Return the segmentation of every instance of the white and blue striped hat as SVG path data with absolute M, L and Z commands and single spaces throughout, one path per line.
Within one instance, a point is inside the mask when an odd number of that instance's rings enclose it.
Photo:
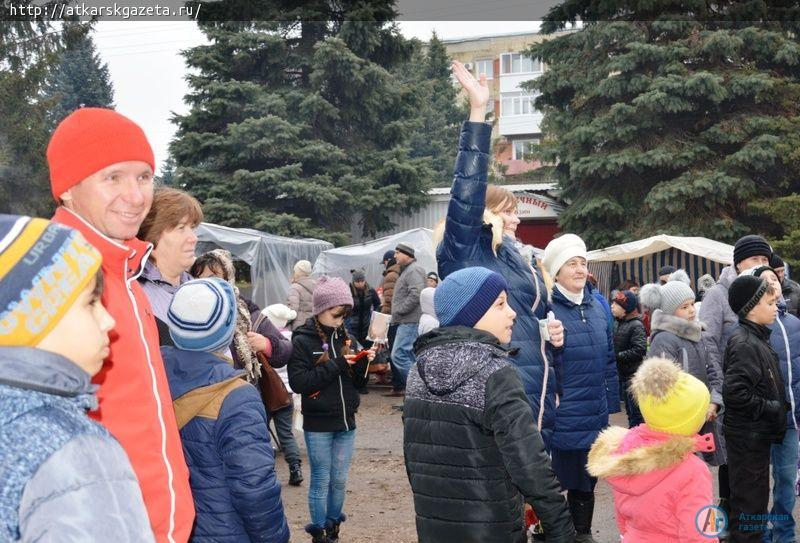
M 235 331 L 236 317 L 236 301 L 232 286 L 224 280 L 214 277 L 188 281 L 179 287 L 172 300 L 167 315 L 167 319 L 171 338 L 177 348 L 190 351 L 215 352 L 222 351 L 230 345 Z

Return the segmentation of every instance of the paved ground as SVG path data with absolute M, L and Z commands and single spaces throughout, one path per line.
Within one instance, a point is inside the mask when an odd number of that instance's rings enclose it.
M 341 543 L 374 543 L 390 541 L 394 543 L 411 543 L 417 541 L 414 523 L 413 503 L 403 461 L 401 414 L 392 406 L 401 406 L 401 399 L 383 397 L 387 389 L 371 388 L 370 394 L 363 397 L 357 421 L 358 429 L 355 452 L 349 478 L 345 511 L 349 518 L 342 528 Z M 278 476 L 283 483 L 282 494 L 292 533 L 291 542 L 311 541 L 302 528 L 308 521 L 307 495 L 309 474 L 301 432 L 296 432 L 304 458 L 303 470 L 306 480 L 301 487 L 287 486 L 288 469 L 282 458 L 278 459 Z M 595 539 L 601 543 L 616 543 L 619 539 L 613 512 L 613 501 L 610 488 L 604 481 L 598 483 L 594 523 Z M 626 425 L 625 415 L 612 416 L 612 424 Z M 800 503 L 795 509 L 795 518 L 800 518 Z

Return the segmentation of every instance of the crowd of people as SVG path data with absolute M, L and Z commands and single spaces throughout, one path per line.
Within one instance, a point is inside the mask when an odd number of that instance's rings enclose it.
M 785 264 L 761 236 L 742 237 L 720 278 L 700 277 L 694 290 L 686 272 L 665 266 L 649 285 L 629 279 L 607 299 L 591 283 L 584 240 L 568 233 L 549 242 L 539 262 L 519 252 L 515 196 L 504 188 L 488 184 L 491 126 L 485 122 L 489 93 L 484 76 L 477 80 L 457 61 L 452 70 L 469 97 L 471 115 L 461 130 L 449 208 L 435 235 L 437 271 L 422 268 L 413 245 L 402 241 L 383 256 L 383 279 L 377 290 L 367 283 L 364 269 L 351 270 L 351 283 L 335 277 L 314 277 L 311 261 L 297 261 L 285 303 L 260 308 L 238 290 L 233 256 L 220 248 L 196 257 L 196 228 L 204 218 L 201 203 L 182 190 L 154 186 L 154 154 L 140 126 L 112 110 L 85 107 L 72 113 L 55 129 L 47 148 L 53 197 L 59 205 L 52 220 L 0 214 L 0 440 L 2 540 L 14 541 L 256 541 L 284 543 L 291 538 L 275 467 L 271 423 L 294 486 L 305 483 L 300 451 L 294 432 L 298 396 L 309 472 L 307 533 L 313 543 L 339 542 L 345 511 L 348 474 L 357 436 L 356 415 L 372 370 L 379 368 L 378 379 L 393 386 L 389 396 L 401 398 L 405 462 L 420 541 L 592 542 L 596 484 L 601 477 L 612 486 L 617 527 L 623 542 L 794 542 L 800 381 L 800 287 L 787 277 Z M 386 348 L 369 331 L 375 313 L 391 315 Z M 629 428 L 609 427 L 609 417 L 624 405 Z M 710 466 L 718 466 L 719 497 L 714 498 Z

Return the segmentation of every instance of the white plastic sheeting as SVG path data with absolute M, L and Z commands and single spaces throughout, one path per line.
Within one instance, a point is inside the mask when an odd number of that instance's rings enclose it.
M 218 247 L 228 250 L 237 259 L 247 262 L 251 267 L 251 280 L 253 287 L 252 300 L 262 308 L 272 304 L 285 303 L 291 282 L 294 264 L 300 260 L 308 260 L 313 264 L 322 251 L 333 248 L 333 244 L 322 240 L 291 238 L 273 235 L 247 228 L 233 228 L 202 222 L 195 231 L 199 239 L 196 252 L 199 255 Z
M 342 277 L 347 282 L 351 281 L 350 270 L 361 268 L 365 270 L 367 281 L 374 288 L 379 287 L 382 281 L 383 266 L 382 261 L 383 254 L 389 250 L 393 250 L 400 241 L 410 243 L 415 249 L 416 260 L 422 265 L 426 273 L 437 270 L 432 230 L 424 228 L 418 228 L 377 239 L 372 241 L 323 251 L 316 260 L 313 270 L 315 276 L 325 275 Z
M 635 280 L 641 285 L 658 280 L 658 271 L 662 266 L 670 265 L 686 271 L 692 282 L 692 287 L 696 289 L 696 281 L 701 275 L 710 274 L 717 280 L 723 267 L 732 264 L 733 246 L 702 237 L 685 237 L 662 235 L 652 237 L 588 252 L 589 269 L 597 278 L 599 288 L 606 296 L 623 281 L 627 279 Z

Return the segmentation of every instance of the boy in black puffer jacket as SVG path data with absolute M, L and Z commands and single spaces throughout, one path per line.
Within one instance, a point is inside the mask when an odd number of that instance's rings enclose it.
M 611 305 L 612 312 L 617 322 L 614 337 L 614 348 L 617 361 L 618 372 L 630 428 L 634 427 L 644 422 L 642 415 L 636 402 L 628 388 L 630 380 L 636 372 L 647 352 L 647 336 L 644 324 L 639 314 L 639 303 L 635 294 L 628 289 L 617 293 Z
M 526 541 L 523 500 L 532 505 L 541 521 L 549 542 L 573 542 L 575 533 L 566 501 L 553 471 L 516 370 L 504 345 L 509 343 L 516 314 L 507 303 L 506 282 L 500 275 L 482 267 L 460 269 L 449 275 L 436 290 L 434 301 L 437 316 L 442 326 L 418 338 L 415 344 L 417 361 L 409 373 L 404 406 L 404 452 L 407 471 L 414 497 L 418 538 L 421 543 L 450 542 L 510 543 Z
M 781 443 L 785 432 L 788 407 L 777 355 L 769 343 L 770 330 L 767 326 L 776 320 L 778 293 L 763 279 L 743 274 L 731 284 L 728 295 L 730 307 L 739 319 L 739 327 L 728 341 L 724 359 L 723 398 L 726 410 L 723 422 L 723 430 L 727 447 L 730 486 L 731 530 L 731 542 L 761 542 L 764 531 L 754 528 L 767 526 L 764 520 L 768 512 L 770 451 L 772 443 Z

